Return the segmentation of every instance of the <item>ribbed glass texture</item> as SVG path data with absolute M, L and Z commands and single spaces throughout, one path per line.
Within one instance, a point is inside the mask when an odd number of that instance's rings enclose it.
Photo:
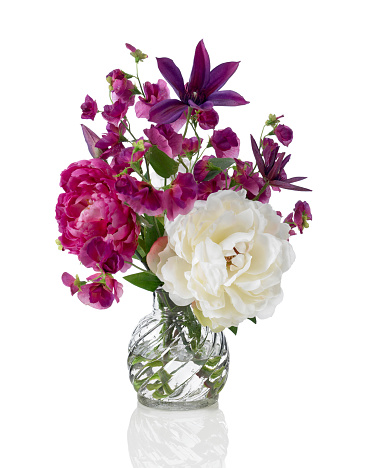
M 171 301 L 167 293 L 160 288 L 154 293 L 153 312 L 141 320 L 133 333 L 129 346 L 128 366 L 131 382 L 137 392 L 139 402 L 146 406 L 175 410 L 196 409 L 208 406 L 215 403 L 227 380 L 229 364 L 229 353 L 227 343 L 223 332 L 215 333 L 206 327 L 202 327 L 191 310 L 190 306 L 185 307 L 177 306 Z

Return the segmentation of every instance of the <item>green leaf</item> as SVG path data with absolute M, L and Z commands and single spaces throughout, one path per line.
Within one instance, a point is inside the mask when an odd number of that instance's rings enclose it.
M 150 272 L 142 272 L 140 273 L 124 276 L 124 279 L 136 286 L 149 291 L 154 292 L 158 287 L 162 285 L 161 281 L 157 277 L 157 276 Z
M 204 181 L 208 181 L 212 179 L 222 172 L 221 170 L 212 170 L 210 171 L 209 171 L 207 175 L 204 179 Z
M 209 159 L 209 166 L 215 169 L 215 168 L 219 169 L 224 170 L 228 168 L 232 165 L 235 164 L 235 160 L 232 158 L 213 158 Z
M 145 156 L 157 174 L 164 178 L 169 178 L 177 172 L 179 164 L 165 153 L 159 149 L 156 145 L 151 146 L 145 154 Z
M 232 326 L 228 328 L 235 334 L 236 335 L 237 335 L 238 329 L 238 327 Z
M 248 318 L 248 320 L 252 321 L 255 325 L 257 323 L 256 318 L 257 317 L 252 317 L 254 318 Z

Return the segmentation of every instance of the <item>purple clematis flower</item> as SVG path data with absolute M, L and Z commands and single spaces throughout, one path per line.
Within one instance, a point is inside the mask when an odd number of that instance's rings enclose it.
M 233 91 L 219 91 L 238 68 L 239 62 L 232 62 L 222 63 L 210 71 L 210 61 L 209 56 L 202 39 L 198 44 L 196 48 L 193 65 L 189 81 L 185 86 L 181 72 L 172 60 L 168 58 L 157 58 L 158 68 L 166 80 L 172 87 L 180 99 L 167 99 L 154 105 L 150 112 L 149 120 L 161 124 L 170 123 L 175 121 L 190 107 L 202 111 L 209 111 L 215 106 L 235 106 L 249 104 L 240 94 Z
M 293 177 L 288 179 L 284 170 L 285 165 L 289 162 L 291 155 L 287 155 L 284 159 L 285 153 L 278 153 L 279 146 L 270 139 L 264 139 L 263 143 L 264 149 L 263 153 L 264 159 L 262 156 L 255 140 L 251 134 L 251 143 L 253 151 L 259 171 L 263 177 L 264 181 L 274 188 L 285 189 L 299 191 L 312 191 L 309 189 L 298 186 L 292 184 L 307 178 L 305 177 Z

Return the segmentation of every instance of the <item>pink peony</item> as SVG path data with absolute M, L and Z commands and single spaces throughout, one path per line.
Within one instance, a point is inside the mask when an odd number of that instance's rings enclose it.
M 226 157 L 234 158 L 238 156 L 240 147 L 240 141 L 236 134 L 229 127 L 223 130 L 214 131 L 212 137 L 210 141 L 216 152 L 216 156 L 221 158 Z
M 157 103 L 169 98 L 170 94 L 167 84 L 163 79 L 159 79 L 156 85 L 149 82 L 144 83 L 144 91 L 146 98 L 139 96 L 139 100 L 136 104 L 135 107 L 136 117 L 149 119 L 149 114 L 151 107 Z
M 172 126 L 168 124 L 157 126 L 152 125 L 150 129 L 145 129 L 144 132 L 152 145 L 155 145 L 162 151 L 172 158 L 178 156 L 181 152 L 183 139 L 182 135 L 177 133 L 173 130 Z
M 185 215 L 192 209 L 197 198 L 198 187 L 191 173 L 178 173 L 177 177 L 173 181 L 170 188 L 164 192 L 164 207 L 167 211 L 167 218 L 171 221 L 175 219 L 177 215 L 181 214 Z
M 95 237 L 100 237 L 111 243 L 113 252 L 121 256 L 124 261 L 130 262 L 138 244 L 138 236 L 140 232 L 140 227 L 136 222 L 136 215 L 131 208 L 122 203 L 118 198 L 115 188 L 115 173 L 106 162 L 100 159 L 92 159 L 71 164 L 61 175 L 61 186 L 65 192 L 60 194 L 56 208 L 56 216 L 61 234 L 59 238 L 63 248 L 78 256 L 86 242 Z
M 84 119 L 89 119 L 94 120 L 98 110 L 96 101 L 92 99 L 89 95 L 87 95 L 84 102 L 81 106 L 82 113 L 81 118 Z

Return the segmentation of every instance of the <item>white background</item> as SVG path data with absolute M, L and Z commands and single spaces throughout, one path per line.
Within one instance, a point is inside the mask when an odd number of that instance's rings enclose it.
M 363 14 L 360 1 L 267 1 L 245 2 L 172 1 L 105 2 L 66 0 L 62 2 L 22 1 L 3 7 L 1 33 L 2 60 L 1 85 L 1 253 L 0 378 L 0 464 L 2 468 L 39 467 L 131 467 L 126 433 L 137 397 L 128 380 L 126 365 L 127 345 L 135 324 L 151 309 L 151 294 L 126 284 L 122 301 L 107 311 L 96 311 L 81 304 L 61 283 L 60 276 L 65 271 L 85 277 L 88 273 L 73 256 L 57 250 L 54 240 L 59 236 L 53 210 L 59 193 L 59 173 L 72 162 L 89 157 L 80 129 L 80 105 L 89 93 L 101 106 L 108 103 L 105 75 L 117 67 L 134 72 L 134 63 L 123 43 L 129 42 L 150 55 L 140 68 L 141 78 L 153 82 L 160 77 L 154 57 L 173 57 L 187 81 L 196 44 L 203 37 L 213 66 L 225 61 L 241 60 L 239 69 L 225 88 L 237 91 L 251 102 L 248 106 L 220 109 L 220 129 L 230 125 L 241 139 L 241 157 L 251 158 L 249 133 L 258 137 L 268 113 L 285 114 L 283 122 L 294 129 L 289 176 L 309 176 L 304 184 L 314 190 L 298 197 L 311 203 L 314 221 L 304 234 L 291 239 L 298 259 L 283 279 L 285 298 L 271 320 L 242 324 L 236 337 L 227 332 L 231 353 L 230 377 L 219 401 L 228 428 L 229 444 L 225 462 L 216 460 L 216 467 L 361 467 L 365 466 L 364 441 L 364 310 L 364 125 Z M 299 194 L 286 191 L 272 198 L 273 207 L 287 214 L 294 206 Z M 104 129 L 102 118 L 87 122 L 99 135 Z M 135 466 L 164 467 L 163 461 Z

